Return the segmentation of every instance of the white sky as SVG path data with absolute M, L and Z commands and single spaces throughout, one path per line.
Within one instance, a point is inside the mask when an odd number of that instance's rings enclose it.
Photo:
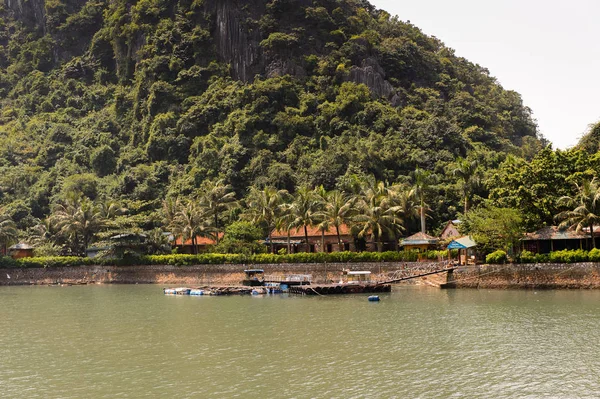
M 555 148 L 567 148 L 576 144 L 581 135 L 587 131 L 589 125 L 600 120 L 600 13 L 600 0 L 571 0 L 567 1 L 547 0 L 370 0 L 376 7 L 387 11 L 404 21 L 408 20 L 428 35 L 436 37 L 455 50 L 457 56 L 461 56 L 488 69 L 505 89 L 516 91 L 521 94 L 525 105 L 531 108 L 541 133 L 552 142 Z

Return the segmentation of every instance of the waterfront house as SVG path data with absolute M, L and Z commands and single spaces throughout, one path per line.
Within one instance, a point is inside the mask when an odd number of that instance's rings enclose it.
M 426 234 L 421 232 L 419 232 L 406 238 L 401 241 L 400 246 L 405 250 L 412 250 L 425 251 L 432 250 L 436 250 L 440 240 L 437 238 Z
M 526 250 L 535 253 L 539 253 L 543 254 L 566 249 L 569 250 L 581 249 L 588 250 L 592 248 L 591 237 L 589 233 L 589 228 L 578 231 L 575 229 L 560 229 L 556 226 L 546 226 L 532 233 L 528 233 L 521 240 L 521 244 L 522 250 Z M 597 238 L 600 232 L 600 227 L 594 229 L 594 234 Z
M 349 226 L 344 224 L 339 227 L 341 245 L 338 245 L 338 239 L 336 227 L 332 226 L 323 233 L 317 227 L 307 226 L 308 246 L 306 242 L 305 232 L 303 227 L 296 228 L 289 230 L 290 246 L 289 253 L 295 253 L 300 251 L 321 252 L 328 252 L 351 251 L 356 250 L 354 237 Z M 275 252 L 283 248 L 287 250 L 288 246 L 288 232 L 284 230 L 274 230 L 271 237 Z M 270 246 L 271 243 L 268 237 L 264 243 Z
M 461 234 L 458 229 L 458 225 L 460 224 L 460 220 L 450 220 L 452 221 L 448 221 L 441 233 L 440 236 L 440 240 L 443 241 L 447 242 L 452 240 L 453 239 L 461 236 Z
M 26 243 L 18 243 L 8 248 L 8 255 L 12 257 L 13 259 L 17 259 L 29 257 L 34 257 L 34 247 Z

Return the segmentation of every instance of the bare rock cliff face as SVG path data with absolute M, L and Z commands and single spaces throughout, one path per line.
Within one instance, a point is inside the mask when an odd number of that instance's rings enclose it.
M 45 10 L 45 0 L 3 0 L 6 8 L 14 13 L 15 18 L 30 26 L 34 27 L 39 30 L 45 33 L 45 23 L 46 19 Z
M 348 80 L 357 83 L 362 83 L 369 87 L 373 93 L 379 97 L 389 99 L 393 102 L 397 101 L 396 97 L 394 94 L 394 88 L 385 78 L 385 73 L 383 69 L 374 58 L 368 58 L 363 60 L 361 66 L 352 66 L 349 72 Z
M 291 59 L 276 58 L 268 56 L 261 47 L 260 43 L 265 35 L 256 28 L 251 28 L 247 23 L 248 18 L 258 19 L 265 11 L 265 1 L 253 1 L 217 0 L 208 4 L 209 10 L 214 14 L 215 22 L 214 37 L 219 58 L 230 65 L 233 78 L 247 82 L 252 81 L 256 75 L 271 77 L 280 76 L 288 74 L 295 76 L 302 76 L 306 74 L 304 69 Z
M 217 1 L 212 2 L 210 6 L 215 14 L 215 39 L 218 54 L 222 60 L 231 65 L 232 74 L 234 78 L 247 82 L 253 79 L 256 74 L 262 74 L 264 70 L 264 58 L 259 44 L 261 39 L 259 30 L 249 31 L 247 27 L 243 26 L 243 21 L 248 17 L 241 12 L 243 6 L 247 2 L 229 1 Z

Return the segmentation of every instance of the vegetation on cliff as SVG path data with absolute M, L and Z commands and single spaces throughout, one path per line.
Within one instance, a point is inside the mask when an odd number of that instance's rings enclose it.
M 70 238 L 65 218 L 75 217 L 74 207 L 86 205 L 88 220 L 98 222 L 97 228 L 124 231 L 149 231 L 170 225 L 163 201 L 189 206 L 189 217 L 195 212 L 194 199 L 206 198 L 208 188 L 220 182 L 231 189 L 225 194 L 238 199 L 270 187 L 297 196 L 316 187 L 353 195 L 374 181 L 417 191 L 417 204 L 430 230 L 490 198 L 494 206 L 522 209 L 527 228 L 546 223 L 559 211 L 555 199 L 569 193 L 563 177 L 586 171 L 567 162 L 584 155 L 541 150 L 546 144 L 518 93 L 503 89 L 486 69 L 457 56 L 439 40 L 362 0 L 255 0 L 246 2 L 207 0 L 29 0 L 5 0 L 0 6 L 0 205 L 3 213 L 12 218 L 21 232 L 44 230 L 37 236 L 64 247 Z M 216 232 L 245 212 L 231 205 L 209 211 Z M 386 219 L 381 233 L 391 235 L 385 223 L 401 225 L 404 233 L 420 230 L 419 216 L 409 212 Z M 518 186 L 529 179 L 541 179 L 555 197 L 525 196 Z M 560 172 L 534 169 L 549 157 L 567 157 Z M 103 214 L 108 202 L 116 202 L 123 213 Z M 94 237 L 77 235 L 76 253 Z M 364 219 L 364 235 L 376 225 Z M 273 222 L 263 221 L 266 232 Z

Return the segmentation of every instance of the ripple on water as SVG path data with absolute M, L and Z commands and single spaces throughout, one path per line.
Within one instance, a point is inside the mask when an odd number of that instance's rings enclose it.
M 94 287 L 0 287 L 0 392 L 2 397 L 65 398 L 163 397 L 169 395 L 191 397 L 398 398 L 485 398 L 596 397 L 600 389 L 598 355 L 595 348 L 598 337 L 600 292 L 560 291 L 534 293 L 529 291 L 443 291 L 425 288 L 399 288 L 389 295 L 383 295 L 381 303 L 370 303 L 362 296 L 312 298 L 288 297 L 249 298 L 245 297 L 210 298 L 164 297 L 157 286 L 102 286 Z

